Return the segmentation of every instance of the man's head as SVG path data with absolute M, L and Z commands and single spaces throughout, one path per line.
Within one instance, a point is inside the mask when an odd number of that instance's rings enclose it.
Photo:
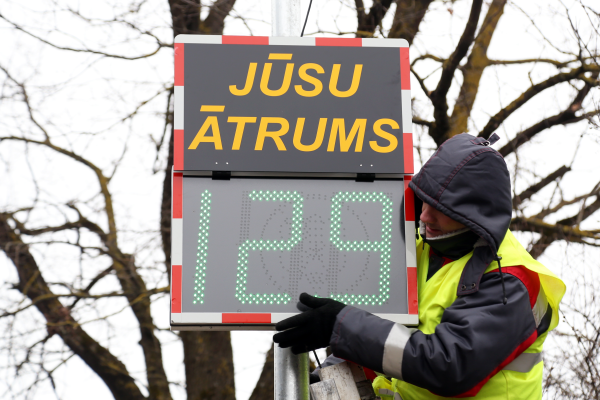
M 432 232 L 437 240 L 458 235 L 441 236 L 445 230 L 460 229 L 460 224 L 465 226 L 478 239 L 473 244 L 473 254 L 463 269 L 457 291 L 458 297 L 476 293 L 479 289 L 479 283 L 484 272 L 491 262 L 499 257 L 498 250 L 508 230 L 512 215 L 512 207 L 510 178 L 506 164 L 502 156 L 489 146 L 499 138 L 494 134 L 488 140 L 467 134 L 459 134 L 445 141 L 409 183 L 416 196 L 426 204 L 420 217 L 421 222 L 426 226 L 426 239 Z
M 427 238 L 433 238 L 463 229 L 466 225 L 454 220 L 426 203 L 423 204 L 420 220 L 426 225 L 426 234 Z
M 433 238 L 466 227 L 486 242 L 495 255 L 508 229 L 512 214 L 512 207 L 510 178 L 506 164 L 502 156 L 489 146 L 497 140 L 497 135 L 492 135 L 489 140 L 466 134 L 459 134 L 444 142 L 431 158 L 411 180 L 409 186 L 420 200 L 426 204 L 419 219 L 427 226 L 426 237 Z

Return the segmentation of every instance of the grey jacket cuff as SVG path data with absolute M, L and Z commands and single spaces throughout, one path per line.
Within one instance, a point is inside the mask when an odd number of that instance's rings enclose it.
M 397 377 L 401 377 L 402 357 L 405 345 L 413 331 L 392 322 L 351 306 L 346 306 L 337 316 L 330 342 L 330 345 L 335 356 L 351 361 L 375 371 L 382 372 Z

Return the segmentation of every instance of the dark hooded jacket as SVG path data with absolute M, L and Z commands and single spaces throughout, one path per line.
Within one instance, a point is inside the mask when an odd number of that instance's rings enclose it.
M 465 268 L 457 292 L 458 296 L 467 295 L 478 291 L 481 277 L 489 264 L 497 258 L 497 251 L 508 230 L 512 214 L 510 177 L 504 159 L 498 152 L 489 146 L 497 141 L 498 136 L 494 134 L 490 139 L 477 138 L 467 134 L 460 134 L 445 142 L 440 147 L 410 182 L 409 186 L 418 198 L 456 221 L 461 222 L 481 238 L 472 257 Z
M 478 386 L 536 329 L 543 331 L 548 329 L 549 321 L 537 327 L 531 312 L 531 306 L 527 288 L 518 278 L 507 273 L 484 273 L 491 262 L 498 259 L 497 252 L 508 230 L 512 212 L 509 174 L 504 160 L 500 154 L 489 146 L 498 139 L 495 134 L 487 140 L 462 133 L 446 141 L 414 177 L 409 184 L 417 198 L 466 226 L 480 238 L 474 244 L 473 254 L 465 266 L 457 289 L 457 300 L 445 310 L 434 334 L 425 334 L 418 330 L 407 328 L 348 305 L 338 314 L 330 342 L 334 355 L 386 374 L 384 358 L 394 351 L 400 366 L 394 377 L 423 388 L 442 396 L 459 396 Z M 389 344 L 392 336 L 397 343 Z

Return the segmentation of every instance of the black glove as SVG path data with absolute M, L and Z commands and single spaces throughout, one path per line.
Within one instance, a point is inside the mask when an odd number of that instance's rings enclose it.
M 333 299 L 313 297 L 306 293 L 302 293 L 299 299 L 298 308 L 302 311 L 308 309 L 307 311 L 289 318 L 277 323 L 276 328 L 277 331 L 284 331 L 273 336 L 274 342 L 278 343 L 281 348 L 291 347 L 294 354 L 298 354 L 325 347 L 329 345 L 329 341 L 333 330 L 337 315 L 346 305 Z

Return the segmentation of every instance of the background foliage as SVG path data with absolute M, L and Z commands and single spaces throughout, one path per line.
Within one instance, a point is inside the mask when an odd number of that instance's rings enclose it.
M 173 36 L 181 33 L 270 35 L 269 2 L 252 1 L 146 0 L 84 2 L 64 0 L 35 0 L 27 3 L 5 0 L 0 5 L 0 82 L 0 270 L 3 275 L 0 297 L 0 363 L 3 375 L 0 391 L 1 398 L 79 398 L 82 393 L 95 398 L 138 399 L 232 399 L 236 398 L 272 399 L 272 350 L 268 354 L 256 387 L 235 388 L 230 333 L 169 332 L 167 319 L 170 257 L 170 171 L 172 163 Z M 307 35 L 406 38 L 411 46 L 415 156 L 420 166 L 443 140 L 465 131 L 485 137 L 497 130 L 503 140 L 495 146 L 506 158 L 513 177 L 514 215 L 511 227 L 529 250 L 568 281 L 569 291 L 562 312 L 562 323 L 546 345 L 545 397 L 581 399 L 600 398 L 598 341 L 600 337 L 598 266 L 600 187 L 599 95 L 598 91 L 600 8 L 594 1 L 420 0 L 329 0 L 314 4 L 307 28 Z

